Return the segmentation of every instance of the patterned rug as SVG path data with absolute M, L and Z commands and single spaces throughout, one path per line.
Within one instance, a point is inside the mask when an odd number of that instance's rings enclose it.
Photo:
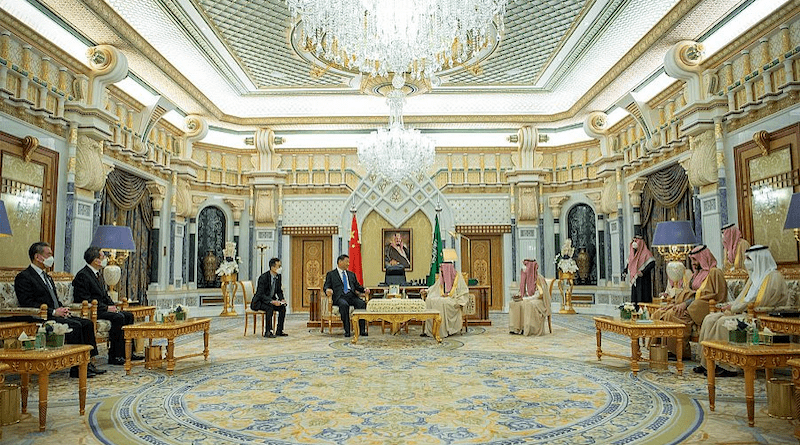
M 584 443 L 678 443 L 700 425 L 704 415 L 697 403 L 687 397 L 668 393 L 645 381 L 616 373 L 609 373 L 581 362 L 503 353 L 455 351 L 432 343 L 421 346 L 416 339 L 417 348 L 406 353 L 389 352 L 375 343 L 356 352 L 303 353 L 211 364 L 168 377 L 159 374 L 151 384 L 116 398 L 106 398 L 90 412 L 89 423 L 97 438 L 106 443 L 185 444 L 189 443 L 350 444 L 494 444 L 529 443 L 569 444 Z

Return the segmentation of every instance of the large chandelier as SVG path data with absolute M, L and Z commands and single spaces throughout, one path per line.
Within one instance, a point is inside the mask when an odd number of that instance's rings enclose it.
M 443 68 L 465 63 L 475 52 L 499 39 L 499 33 L 495 34 L 492 22 L 496 18 L 501 28 L 507 0 L 286 0 L 294 19 L 302 17 L 302 30 L 311 48 L 315 50 L 318 56 L 346 67 L 351 67 L 374 76 L 385 76 L 389 73 L 410 73 L 414 79 L 424 78 L 436 81 L 435 73 Z
M 370 173 L 381 176 L 390 181 L 398 183 L 405 179 L 424 172 L 433 164 L 435 156 L 435 145 L 430 139 L 422 135 L 420 131 L 404 127 L 402 115 L 402 110 L 405 99 L 404 93 L 398 89 L 394 89 L 388 93 L 387 101 L 390 109 L 389 124 L 387 128 L 378 129 L 360 141 L 357 147 L 358 158 L 361 165 Z

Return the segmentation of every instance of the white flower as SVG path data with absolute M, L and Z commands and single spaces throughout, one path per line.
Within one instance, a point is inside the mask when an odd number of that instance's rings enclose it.
M 238 272 L 239 268 L 237 261 L 223 261 L 220 265 L 215 274 L 219 276 L 227 275 L 231 275 Z
M 627 311 L 633 311 L 635 310 L 635 306 L 634 304 L 630 302 L 626 302 L 623 306 L 623 309 Z
M 558 263 L 558 267 L 562 272 L 567 273 L 574 273 L 578 271 L 577 263 L 572 259 L 561 259 Z

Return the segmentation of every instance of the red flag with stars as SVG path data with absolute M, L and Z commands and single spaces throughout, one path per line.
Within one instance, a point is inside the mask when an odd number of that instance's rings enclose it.
M 353 214 L 349 244 L 349 254 L 350 263 L 349 268 L 356 276 L 360 284 L 364 284 L 362 273 L 361 245 L 359 237 L 357 223 L 355 214 Z

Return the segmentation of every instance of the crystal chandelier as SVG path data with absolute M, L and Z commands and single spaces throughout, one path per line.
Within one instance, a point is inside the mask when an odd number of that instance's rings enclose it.
M 302 30 L 308 42 L 318 55 L 343 66 L 376 76 L 385 76 L 389 73 L 409 73 L 416 79 L 424 78 L 436 81 L 435 73 L 443 68 L 465 63 L 475 52 L 499 39 L 499 35 L 489 31 L 495 17 L 501 28 L 507 0 L 286 0 L 294 19 L 302 18 Z
M 405 179 L 424 172 L 433 164 L 435 156 L 435 147 L 433 141 L 422 135 L 420 131 L 404 127 L 402 115 L 402 109 L 405 99 L 404 93 L 398 89 L 393 89 L 388 95 L 387 100 L 390 110 L 389 123 L 388 127 L 379 129 L 360 141 L 357 147 L 358 158 L 361 165 L 370 173 L 381 176 L 390 181 L 398 183 Z

